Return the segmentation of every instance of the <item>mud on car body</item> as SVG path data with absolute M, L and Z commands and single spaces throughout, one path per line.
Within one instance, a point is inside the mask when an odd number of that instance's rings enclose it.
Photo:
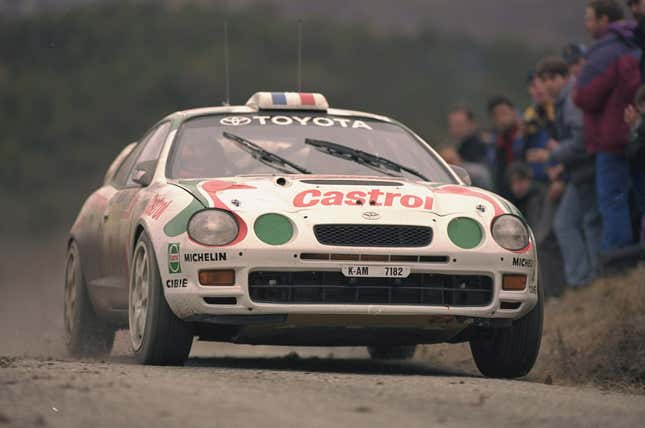
M 445 163 L 425 141 L 401 124 L 383 116 L 331 108 L 322 94 L 260 92 L 251 97 L 245 106 L 204 108 L 173 113 L 160 121 L 137 143 L 128 145 L 112 164 L 101 187 L 86 200 L 69 235 L 65 291 L 65 320 L 68 348 L 77 355 L 107 352 L 111 348 L 115 329 L 127 327 L 137 360 L 151 364 L 182 364 L 188 356 L 193 339 L 255 344 L 326 346 L 367 346 L 373 358 L 411 358 L 417 344 L 469 341 L 476 363 L 485 376 L 522 377 L 532 368 L 539 350 L 542 325 L 542 290 L 538 285 L 536 252 L 533 235 L 516 208 L 499 196 L 470 186 L 464 172 Z

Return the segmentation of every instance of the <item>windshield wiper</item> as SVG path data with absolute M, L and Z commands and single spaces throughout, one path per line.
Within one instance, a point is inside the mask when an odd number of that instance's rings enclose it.
M 415 170 L 385 158 L 343 145 L 326 141 L 306 138 L 304 143 L 314 147 L 321 152 L 357 163 L 372 169 L 390 176 L 397 176 L 387 171 L 394 171 L 400 173 L 404 171 L 420 178 L 424 181 L 430 181 L 426 176 Z
M 312 172 L 282 157 L 264 149 L 255 143 L 249 140 L 234 134 L 225 131 L 221 134 L 226 138 L 238 144 L 240 148 L 247 152 L 255 159 L 272 168 L 288 174 L 293 173 L 292 169 L 304 174 L 310 174 Z M 289 166 L 292 170 L 285 168 L 285 166 Z

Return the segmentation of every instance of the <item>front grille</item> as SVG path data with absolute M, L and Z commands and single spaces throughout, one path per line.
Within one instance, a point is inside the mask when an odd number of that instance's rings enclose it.
M 487 306 L 492 301 L 493 291 L 493 282 L 490 277 L 481 275 L 455 275 L 420 273 L 413 273 L 407 278 L 375 278 L 371 277 L 357 278 L 346 277 L 341 272 L 319 271 L 293 272 L 268 272 L 257 271 L 249 274 L 249 291 L 251 300 L 260 303 L 291 304 L 373 304 L 396 305 L 431 306 L 475 307 Z
M 399 225 L 346 224 L 325 224 L 314 226 L 314 233 L 317 239 L 321 244 L 335 246 L 378 247 L 423 247 L 427 246 L 431 243 L 433 234 L 432 228 L 423 226 Z

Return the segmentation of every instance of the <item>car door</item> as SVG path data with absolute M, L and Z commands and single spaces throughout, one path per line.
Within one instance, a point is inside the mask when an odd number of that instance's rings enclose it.
M 116 191 L 108 202 L 103 215 L 103 231 L 102 260 L 103 284 L 113 290 L 111 298 L 112 306 L 116 309 L 127 308 L 129 272 L 130 237 L 135 221 L 135 208 L 145 192 L 145 188 L 134 181 L 136 166 L 142 162 L 153 160 L 157 160 L 170 129 L 170 122 L 162 122 L 149 131 L 122 166 L 122 170 L 118 171 L 115 177 L 114 184 Z
M 106 173 L 104 180 L 103 185 L 90 196 L 83 208 L 78 234 L 82 238 L 78 240 L 79 247 L 83 256 L 83 270 L 86 280 L 90 286 L 94 285 L 102 276 L 102 271 L 101 256 L 103 240 L 103 215 L 108 202 L 116 191 L 113 185 L 115 175 L 135 147 L 137 143 L 131 143 L 124 148 L 114 160 Z

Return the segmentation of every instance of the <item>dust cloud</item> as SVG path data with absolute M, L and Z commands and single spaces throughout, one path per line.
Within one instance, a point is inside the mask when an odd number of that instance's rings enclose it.
M 60 357 L 64 355 L 63 321 L 63 288 L 65 249 L 65 241 L 64 234 L 43 238 L 30 237 L 25 239 L 21 237 L 8 238 L 2 244 L 0 251 L 0 355 L 50 357 Z

